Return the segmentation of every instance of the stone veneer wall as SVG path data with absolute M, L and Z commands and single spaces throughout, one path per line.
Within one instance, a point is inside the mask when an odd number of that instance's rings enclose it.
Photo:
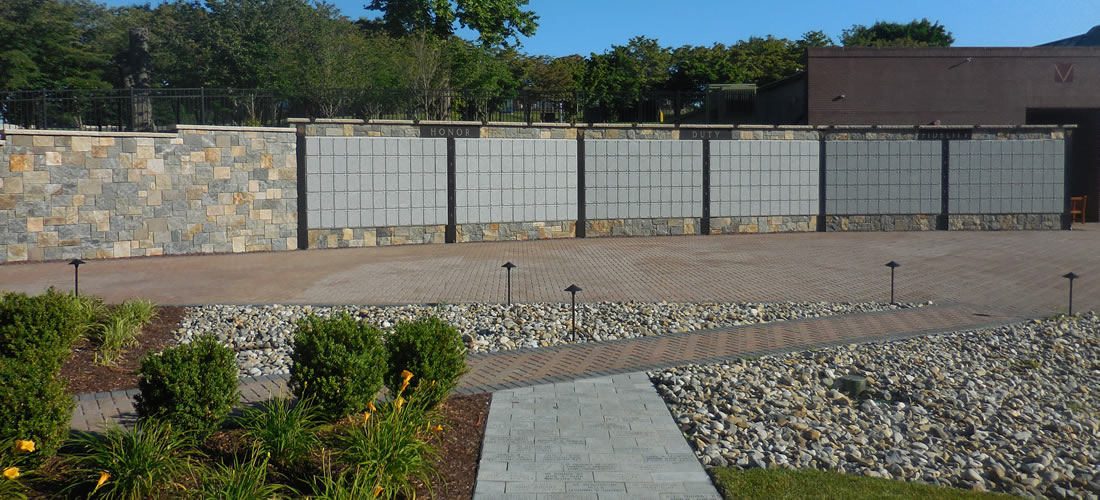
M 293 249 L 297 247 L 297 179 L 294 130 L 273 128 L 183 127 L 175 133 L 102 133 L 24 130 L 5 130 L 6 140 L 0 152 L 0 262 L 55 259 L 129 257 L 133 256 Z
M 817 231 L 817 216 L 749 216 L 747 217 L 710 217 L 710 234 L 745 233 L 805 232 Z
M 918 214 L 909 215 L 844 215 L 840 216 L 826 215 L 826 231 L 830 232 L 853 231 L 925 231 L 936 230 L 936 215 Z
M 1062 214 L 985 214 L 981 215 L 948 215 L 948 230 L 980 230 L 984 231 L 993 230 L 1056 230 L 1062 228 Z
M 308 229 L 308 248 L 345 248 L 383 246 L 413 244 L 422 244 L 445 243 L 445 225 L 428 225 L 424 226 L 409 226 L 331 229 Z
M 586 236 L 655 236 L 697 234 L 700 226 L 700 218 L 687 218 L 659 218 L 637 219 L 590 219 L 585 221 Z
M 456 228 L 456 242 L 501 241 L 571 238 L 576 236 L 576 220 L 564 220 L 563 221 L 541 222 L 488 223 L 482 224 L 458 224 Z

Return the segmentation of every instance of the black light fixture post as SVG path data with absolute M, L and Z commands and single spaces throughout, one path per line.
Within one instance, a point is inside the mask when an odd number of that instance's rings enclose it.
M 1069 304 L 1068 309 L 1070 317 L 1073 315 L 1073 281 L 1081 276 L 1079 276 L 1072 272 L 1063 275 L 1063 277 L 1069 280 Z
M 509 261 L 505 263 L 502 267 L 506 269 L 507 273 L 507 286 L 506 290 L 507 298 L 507 304 L 510 306 L 512 302 L 511 295 L 511 270 L 517 266 Z
M 891 269 L 890 301 L 891 305 L 895 304 L 895 269 L 901 265 L 895 261 L 891 261 L 885 265 Z
M 80 265 L 85 264 L 85 262 L 79 259 L 73 259 L 68 263 L 74 267 L 74 295 L 79 297 L 79 274 L 78 270 Z
M 576 293 L 583 290 L 575 284 L 571 284 L 565 291 L 570 292 L 572 300 L 572 341 L 575 342 L 576 340 Z

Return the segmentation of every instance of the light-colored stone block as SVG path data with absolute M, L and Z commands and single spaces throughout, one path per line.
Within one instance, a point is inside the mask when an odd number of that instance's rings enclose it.
M 55 166 L 62 165 L 63 161 L 61 152 L 50 151 L 45 153 L 45 161 L 47 166 Z
M 231 167 L 215 167 L 213 170 L 214 179 L 219 180 L 227 180 L 231 178 Z M 209 157 L 209 153 L 207 156 Z
M 23 181 L 24 185 L 43 184 L 48 184 L 50 180 L 50 175 L 49 171 L 23 171 Z
M 35 135 L 32 140 L 33 146 L 38 147 L 55 147 L 54 137 L 45 135 Z
M 71 136 L 70 147 L 72 152 L 87 152 L 92 150 L 92 144 L 93 138 L 84 136 Z
M 216 148 L 205 148 L 204 153 L 204 161 L 210 163 L 219 163 L 221 156 L 220 150 Z
M 24 172 L 33 170 L 34 156 L 26 154 L 13 154 L 9 156 L 9 170 L 12 172 Z
M 43 218 L 39 217 L 27 217 L 26 222 L 28 232 L 39 232 L 43 231 Z

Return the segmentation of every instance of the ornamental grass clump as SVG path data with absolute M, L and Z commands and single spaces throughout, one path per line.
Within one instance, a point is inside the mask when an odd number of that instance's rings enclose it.
M 289 388 L 296 397 L 313 401 L 320 413 L 330 421 L 336 421 L 350 414 L 363 411 L 382 387 L 382 380 L 387 364 L 386 351 L 381 339 L 381 333 L 374 327 L 360 323 L 344 312 L 334 317 L 326 318 L 311 316 L 300 321 L 296 330 L 291 357 Z
M 431 492 L 433 481 L 440 477 L 433 462 L 439 451 L 431 444 L 434 433 L 443 429 L 438 423 L 441 417 L 431 404 L 415 393 L 406 395 L 410 379 L 414 378 L 413 374 L 405 371 L 391 401 L 377 405 L 370 404 L 365 412 L 352 419 L 352 424 L 338 438 L 338 459 L 364 478 L 366 484 L 376 484 L 381 488 L 376 494 L 381 498 L 411 498 L 415 496 L 415 484 L 420 483 Z
M 204 439 L 214 432 L 239 402 L 240 396 L 237 386 L 237 369 L 234 352 L 222 345 L 212 336 L 206 335 L 199 338 L 192 343 L 168 348 L 161 353 L 147 356 L 143 359 L 140 368 L 135 408 L 140 419 L 162 419 L 172 424 L 177 430 L 189 433 L 199 440 Z
M 262 403 L 254 408 L 246 408 L 238 421 L 245 432 L 246 437 L 255 441 L 259 451 L 269 457 L 272 464 L 288 477 L 298 476 L 309 457 L 319 448 L 321 443 L 318 434 L 323 422 L 314 405 L 308 400 L 300 400 L 296 402 L 284 397 L 278 397 Z
M 246 460 L 240 460 L 237 456 L 233 457 L 231 464 L 216 463 L 213 467 L 206 470 L 203 474 L 199 497 L 206 499 L 231 500 L 268 500 L 297 494 L 296 490 L 281 484 L 268 482 L 268 460 L 266 454 L 258 447 L 254 447 Z
M 389 369 L 386 376 L 386 384 L 392 391 L 402 384 L 402 372 L 407 371 L 418 375 L 409 388 L 409 393 L 415 393 L 418 399 L 431 407 L 439 405 L 457 387 L 460 377 L 469 370 L 466 361 L 466 347 L 458 330 L 451 325 L 435 317 L 426 317 L 414 322 L 399 322 L 388 336 L 386 346 L 389 359 Z
M 138 422 L 132 431 L 113 426 L 102 436 L 81 432 L 74 440 L 74 450 L 64 461 L 69 468 L 68 475 L 73 481 L 62 491 L 69 497 L 88 496 L 96 498 L 133 500 L 162 497 L 167 492 L 182 490 L 184 482 L 190 479 L 197 467 L 194 460 L 200 455 L 190 446 L 190 440 L 185 433 L 176 432 L 169 423 L 154 419 L 145 419 Z
M 138 335 L 143 327 L 156 317 L 156 306 L 150 301 L 142 299 L 137 299 L 124 302 L 117 307 L 106 309 L 101 318 L 90 330 L 90 338 L 97 347 L 96 363 L 106 365 L 113 365 L 124 349 L 136 345 Z

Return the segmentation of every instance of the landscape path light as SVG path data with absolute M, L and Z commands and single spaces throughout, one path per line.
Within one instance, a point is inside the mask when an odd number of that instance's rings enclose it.
M 1081 276 L 1079 276 L 1072 272 L 1063 275 L 1063 277 L 1069 280 L 1069 303 L 1068 307 L 1069 315 L 1072 316 L 1073 314 L 1073 281 Z
M 78 270 L 80 265 L 85 264 L 85 262 L 80 259 L 73 259 L 68 264 L 74 266 L 74 295 L 79 297 L 79 274 Z
M 512 304 L 511 291 L 511 272 L 513 268 L 518 267 L 509 261 L 500 267 L 506 268 L 507 274 L 507 282 L 506 289 L 507 303 L 509 306 Z
M 575 342 L 576 340 L 576 293 L 583 290 L 575 284 L 571 284 L 565 291 L 570 292 L 572 301 L 572 341 Z
M 891 272 L 890 297 L 890 303 L 891 305 L 895 304 L 895 269 L 901 265 L 893 260 L 888 263 L 884 265 L 890 268 Z

